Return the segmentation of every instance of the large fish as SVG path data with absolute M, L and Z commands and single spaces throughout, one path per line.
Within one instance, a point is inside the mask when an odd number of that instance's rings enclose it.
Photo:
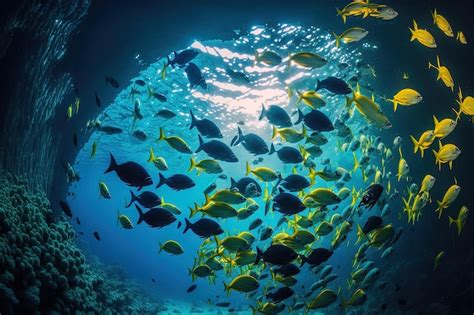
M 144 186 L 152 185 L 153 183 L 151 177 L 147 171 L 142 166 L 135 162 L 127 162 L 119 165 L 112 154 L 110 154 L 110 164 L 105 173 L 115 171 L 121 180 L 129 185 L 129 186 L 136 187 L 140 190 Z

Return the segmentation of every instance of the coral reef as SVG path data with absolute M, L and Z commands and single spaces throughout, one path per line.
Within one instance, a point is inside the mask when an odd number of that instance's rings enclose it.
M 109 270 L 87 264 L 85 256 L 75 243 L 75 234 L 70 224 L 65 221 L 55 221 L 49 203 L 43 192 L 30 193 L 27 188 L 27 180 L 8 175 L 0 172 L 0 314 L 34 313 L 38 312 L 64 314 L 76 312 L 88 313 L 155 314 L 162 310 L 162 306 L 139 290 L 138 286 L 130 285 L 123 274 L 114 268 Z

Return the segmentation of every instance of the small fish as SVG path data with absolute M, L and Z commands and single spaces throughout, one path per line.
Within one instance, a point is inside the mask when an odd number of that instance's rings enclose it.
M 188 293 L 193 292 L 197 287 L 197 285 L 196 284 L 192 284 L 186 291 Z
M 96 240 L 99 241 L 101 240 L 101 238 L 98 232 L 96 231 L 92 233 L 94 234 L 93 235 Z
M 97 107 L 101 107 L 101 100 L 97 92 L 95 91 L 94 90 L 95 95 L 95 99 Z
M 282 63 L 282 58 L 276 53 L 272 51 L 266 51 L 260 52 L 260 53 L 256 51 L 255 54 L 255 62 L 258 63 L 262 63 L 268 66 L 276 66 Z
M 428 69 L 434 68 L 434 69 L 438 71 L 438 73 L 437 80 L 441 79 L 445 85 L 447 87 L 451 89 L 451 91 L 454 91 L 454 86 L 455 84 L 453 79 L 449 70 L 446 66 L 441 66 L 439 57 L 437 54 L 437 66 L 433 65 L 430 61 L 428 64 Z
M 433 271 L 437 269 L 441 261 L 445 254 L 444 251 L 440 251 L 435 257 L 434 260 L 434 264 Z
M 457 40 L 461 43 L 465 45 L 467 44 L 467 40 L 463 32 L 462 31 L 458 31 L 457 33 L 456 40 Z
M 105 76 L 105 80 L 106 84 L 108 84 L 114 88 L 117 89 L 119 88 L 119 82 L 117 80 L 110 76 Z
M 127 229 L 132 229 L 133 227 L 133 225 L 131 221 L 128 217 L 129 216 L 123 215 L 119 215 L 117 212 L 117 218 L 122 227 L 122 228 Z
M 99 191 L 100 197 L 107 199 L 111 199 L 111 196 L 109 190 L 107 186 L 104 181 L 99 181 Z
M 166 109 L 160 109 L 155 115 L 155 117 L 159 117 L 168 119 L 176 117 L 176 113 L 173 112 L 173 111 Z
M 69 205 L 66 201 L 59 201 L 59 204 L 64 213 L 69 217 L 72 218 L 72 211 Z
M 386 101 L 394 103 L 393 104 L 394 108 L 394 113 L 397 109 L 398 105 L 409 106 L 411 106 L 420 103 L 423 99 L 421 95 L 418 91 L 408 88 L 399 91 L 393 98 L 394 99 L 386 99 Z
M 454 34 L 452 28 L 450 24 L 445 17 L 439 14 L 438 14 L 436 9 L 434 9 L 434 11 L 432 13 L 433 20 L 435 25 L 447 36 L 450 37 L 454 37 Z
M 449 226 L 454 223 L 456 225 L 458 233 L 458 236 L 460 236 L 462 230 L 466 222 L 468 216 L 469 210 L 466 206 L 463 205 L 459 211 L 458 215 L 456 219 L 453 219 L 450 215 L 449 218 Z
M 77 134 L 75 133 L 74 132 L 73 139 L 73 143 L 75 147 L 76 149 L 78 145 L 78 143 Z

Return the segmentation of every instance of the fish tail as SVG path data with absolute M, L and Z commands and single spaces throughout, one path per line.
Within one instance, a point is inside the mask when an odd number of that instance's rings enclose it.
M 419 143 L 411 134 L 410 137 L 413 143 L 414 147 L 414 153 L 417 153 L 418 149 L 420 148 Z M 422 151 L 421 148 L 420 151 Z
M 358 223 L 357 225 L 357 239 L 355 243 L 356 244 L 357 244 L 361 241 L 364 236 L 363 230 L 362 229 Z
M 183 230 L 183 234 L 184 234 L 192 227 L 192 223 L 186 218 L 185 219 L 185 229 Z
M 237 186 L 237 183 L 234 178 L 230 177 L 231 184 L 230 188 L 231 190 Z
M 421 158 L 424 158 L 424 151 L 425 149 L 420 147 Z
M 190 166 L 188 170 L 188 172 L 191 172 L 196 166 L 196 162 L 194 158 L 192 156 L 190 159 Z
M 240 127 L 238 127 L 238 134 L 235 139 L 233 143 L 233 146 L 235 146 L 239 144 L 243 141 L 243 137 L 244 137 L 243 133 Z
M 105 172 L 103 173 L 109 173 L 107 172 L 115 171 L 117 167 L 118 166 L 114 157 L 110 152 L 110 162 L 109 166 Z
M 449 217 L 449 226 L 451 226 L 451 224 L 455 223 L 457 228 L 458 234 L 458 236 L 460 236 L 462 229 L 461 220 L 459 219 L 453 219 L 450 215 Z
M 300 111 L 302 110 L 298 108 L 297 113 L 298 111 L 298 117 L 296 123 L 295 121 L 295 125 L 301 123 L 303 121 L 304 117 L 304 115 L 302 111 Z
M 258 120 L 260 121 L 261 120 L 266 116 L 266 110 L 264 105 L 262 102 L 262 110 Z
M 131 197 L 131 199 L 129 203 L 126 207 L 127 208 L 129 208 L 133 202 L 137 200 L 137 198 L 135 194 L 134 195 L 133 191 L 130 191 Z
M 271 140 L 273 140 L 279 135 L 278 130 L 273 124 L 272 129 L 272 136 Z
M 163 249 L 163 245 L 160 241 L 159 244 L 159 249 L 158 253 L 161 253 Z
M 161 187 L 162 185 L 166 183 L 167 180 L 165 176 L 161 173 L 159 173 L 159 182 L 156 187 L 157 188 Z
M 166 139 L 166 137 L 164 131 L 162 127 L 161 126 L 159 131 L 160 131 L 159 137 L 157 141 L 160 141 Z
M 437 200 L 438 207 L 435 211 L 435 212 L 439 212 L 439 217 L 440 219 L 443 211 L 443 205 L 441 201 Z
M 249 163 L 247 160 L 246 165 L 246 176 L 248 176 L 251 172 L 251 168 Z
M 434 129 L 436 129 L 438 124 L 439 124 L 439 122 L 436 116 L 434 115 L 433 114 L 433 119 L 435 127 Z
M 432 151 L 435 157 L 435 165 L 439 164 L 441 168 L 441 163 L 438 156 L 438 152 L 437 151 L 433 149 Z
M 304 255 L 300 254 L 299 257 L 301 259 L 301 263 L 300 266 L 301 267 L 306 263 L 307 259 Z
M 458 31 L 456 36 L 456 40 L 459 40 L 460 38 L 460 31 Z
M 431 12 L 431 14 L 433 18 L 433 24 L 436 24 L 436 21 L 437 11 L 435 7 L 434 11 Z
M 353 168 L 351 172 L 355 172 L 359 167 L 360 165 L 355 152 L 353 152 L 354 164 Z
M 147 162 L 152 162 L 156 159 L 154 153 L 154 151 L 152 147 L 150 147 L 150 154 L 148 159 Z
M 137 205 L 135 205 L 136 208 L 138 212 L 139 216 L 139 218 L 137 222 L 137 225 L 141 223 L 143 221 L 144 217 L 144 215 L 142 209 Z
M 190 109 L 191 122 L 190 126 L 189 130 L 190 128 L 190 130 L 194 128 L 196 123 L 196 119 L 194 115 L 192 110 Z
M 263 254 L 262 250 L 258 247 L 256 249 L 257 253 L 256 258 L 254 263 L 255 265 L 259 263 L 261 259 Z
M 317 82 L 315 91 L 317 91 L 321 89 L 322 88 L 322 84 L 320 80 L 318 79 L 317 78 Z M 334 35 L 336 35 L 335 33 Z
M 201 151 L 204 144 L 204 142 L 200 134 L 199 136 L 198 134 L 199 146 L 195 152 L 196 153 L 200 152 Z
M 153 94 L 153 90 L 152 90 L 151 86 L 147 85 L 147 91 L 148 99 L 150 99 Z
M 273 144 L 272 142 L 269 153 L 269 155 L 271 155 L 276 152 L 275 149 L 274 145 Z
M 335 44 L 338 49 L 340 43 L 340 39 L 341 37 L 335 33 L 333 31 L 332 35 L 333 34 L 335 38 Z M 318 89 L 319 88 L 316 88 L 316 92 Z M 319 81 L 318 79 L 318 83 L 319 85 Z

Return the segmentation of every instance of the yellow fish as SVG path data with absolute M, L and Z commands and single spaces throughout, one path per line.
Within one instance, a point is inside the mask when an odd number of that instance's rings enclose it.
M 247 160 L 246 167 L 246 176 L 247 176 L 251 173 L 253 174 L 261 180 L 265 182 L 270 182 L 275 180 L 279 178 L 275 171 L 270 168 L 266 167 L 258 167 L 252 170 L 250 165 L 248 161 Z
M 436 138 L 433 130 L 427 130 L 422 134 L 418 140 L 411 135 L 410 136 L 414 146 L 414 153 L 417 153 L 418 150 L 420 150 L 421 156 L 423 159 L 424 155 L 424 150 L 428 149 L 435 139 Z
M 443 164 L 448 163 L 449 165 L 450 170 L 452 170 L 453 161 L 460 155 L 461 151 L 456 145 L 452 144 L 450 144 L 442 145 L 441 141 L 439 141 L 439 149 L 437 153 L 434 149 L 433 152 L 434 153 L 436 160 L 436 164 L 439 165 L 439 170 L 441 170 L 441 164 Z
M 439 265 L 439 264 L 441 260 L 444 256 L 444 251 L 441 251 L 435 256 L 434 263 L 433 271 L 436 270 Z
M 459 42 L 463 44 L 467 44 L 467 41 L 465 36 L 463 32 L 462 31 L 458 31 L 457 34 L 456 38 Z
M 350 43 L 359 41 L 368 35 L 368 31 L 360 27 L 353 27 L 348 29 L 339 35 L 335 33 L 332 34 L 335 36 L 335 44 L 338 48 L 341 41 L 345 44 L 349 44 Z
M 452 77 L 448 68 L 444 66 L 441 66 L 439 56 L 437 56 L 437 66 L 435 66 L 429 62 L 428 65 L 428 69 L 435 68 L 438 72 L 437 80 L 441 79 L 445 85 L 447 87 L 454 91 L 454 81 Z
M 321 56 L 318 55 L 313 53 L 307 52 L 300 52 L 291 55 L 290 53 L 288 61 L 288 68 L 291 64 L 291 62 L 293 62 L 302 67 L 314 69 L 323 67 L 327 64 L 327 60 Z
M 99 184 L 99 192 L 101 197 L 107 199 L 111 199 L 111 196 L 108 188 L 104 181 L 100 181 Z
M 298 100 L 297 104 L 298 104 L 302 101 L 308 106 L 312 109 L 317 109 L 325 106 L 327 104 L 324 100 L 321 95 L 314 91 L 307 91 L 301 94 L 298 90 L 297 92 L 298 96 Z
M 197 170 L 199 176 L 201 171 L 202 171 L 209 174 L 219 174 L 223 172 L 223 170 L 219 163 L 215 160 L 211 159 L 204 159 L 200 161 L 197 162 L 192 156 L 190 159 L 190 166 L 187 172 L 191 172 L 195 167 Z
M 457 114 L 457 121 L 460 117 L 461 113 L 463 113 L 468 116 L 472 116 L 471 117 L 472 120 L 474 117 L 474 97 L 470 96 L 463 98 L 463 96 L 461 88 L 459 86 L 458 99 L 457 101 L 456 101 L 459 106 L 459 111 L 456 111 L 453 107 L 453 111 Z
M 291 143 L 296 143 L 304 139 L 307 135 L 307 131 L 305 125 L 303 125 L 301 133 L 291 128 L 277 128 L 273 125 L 272 132 L 272 140 L 273 140 L 278 136 L 279 136 L 285 141 Z
M 150 162 L 154 164 L 156 168 L 162 171 L 164 171 L 168 170 L 168 166 L 165 159 L 162 157 L 156 157 L 154 153 L 154 151 L 152 147 L 150 147 L 150 154 L 148 159 L 147 162 Z
M 457 228 L 458 234 L 459 237 L 464 226 L 468 216 L 469 210 L 466 206 L 462 206 L 460 210 L 459 211 L 457 219 L 453 219 L 450 215 L 449 218 L 449 225 L 450 227 L 452 223 L 455 223 Z
M 425 29 L 419 29 L 417 24 L 415 20 L 413 20 L 413 28 L 414 29 L 410 28 L 409 29 L 412 35 L 410 41 L 414 41 L 415 39 L 423 45 L 429 48 L 435 48 L 437 47 L 436 42 L 432 34 Z
M 165 136 L 164 130 L 160 126 L 160 134 L 158 140 L 158 141 L 165 140 L 169 145 L 169 146 L 182 153 L 184 153 L 191 154 L 192 152 L 187 143 L 181 138 L 177 136 Z
M 92 149 L 91 153 L 90 158 L 94 158 L 97 152 L 97 148 L 98 142 L 96 141 L 94 141 L 92 145 Z
M 459 194 L 461 190 L 461 187 L 455 182 L 456 183 L 451 186 L 450 186 L 443 197 L 442 201 L 437 200 L 438 208 L 434 211 L 439 213 L 439 218 L 441 218 L 442 213 L 444 209 L 446 209 L 455 201 Z
M 424 178 L 421 185 L 419 193 L 424 192 L 429 192 L 432 188 L 434 185 L 436 181 L 436 178 L 433 176 L 429 174 L 426 174 Z
M 454 37 L 453 31 L 450 24 L 447 20 L 446 18 L 439 14 L 438 14 L 436 9 L 434 9 L 434 11 L 432 13 L 433 20 L 435 25 L 445 34 L 449 37 Z
M 398 181 L 400 181 L 401 178 L 406 178 L 408 181 L 408 176 L 407 176 L 410 170 L 409 166 L 405 159 L 403 157 L 401 147 L 399 147 L 399 151 L 400 157 L 398 165 L 398 169 L 397 176 Z
M 337 9 L 337 16 L 341 16 L 343 23 L 346 23 L 347 17 L 350 16 L 354 16 L 363 15 L 363 18 L 366 18 L 373 11 L 373 7 L 369 7 L 368 3 L 364 1 L 353 1 L 347 5 L 342 9 L 341 10 Z
M 381 110 L 379 105 L 375 102 L 373 94 L 371 99 L 361 94 L 359 85 L 357 85 L 356 91 L 353 91 L 353 98 L 346 97 L 346 107 L 350 108 L 351 104 L 354 103 L 357 109 L 369 122 L 373 123 L 379 127 L 384 129 L 391 128 L 392 125 L 389 120 Z
M 71 119 L 73 115 L 73 108 L 72 104 L 70 104 L 67 109 L 67 120 Z
M 130 219 L 125 215 L 119 215 L 117 211 L 117 219 L 120 224 L 121 224 L 122 228 L 127 229 L 132 229 L 133 227 L 133 225 Z
M 393 98 L 394 99 L 386 99 L 386 101 L 392 102 L 394 106 L 394 113 L 397 109 L 397 105 L 409 106 L 417 104 L 423 100 L 423 99 L 420 93 L 413 89 L 407 88 L 399 91 Z
M 456 127 L 457 123 L 455 120 L 447 118 L 440 121 L 433 115 L 434 125 L 435 125 L 434 132 L 436 138 L 442 139 L 449 135 Z

